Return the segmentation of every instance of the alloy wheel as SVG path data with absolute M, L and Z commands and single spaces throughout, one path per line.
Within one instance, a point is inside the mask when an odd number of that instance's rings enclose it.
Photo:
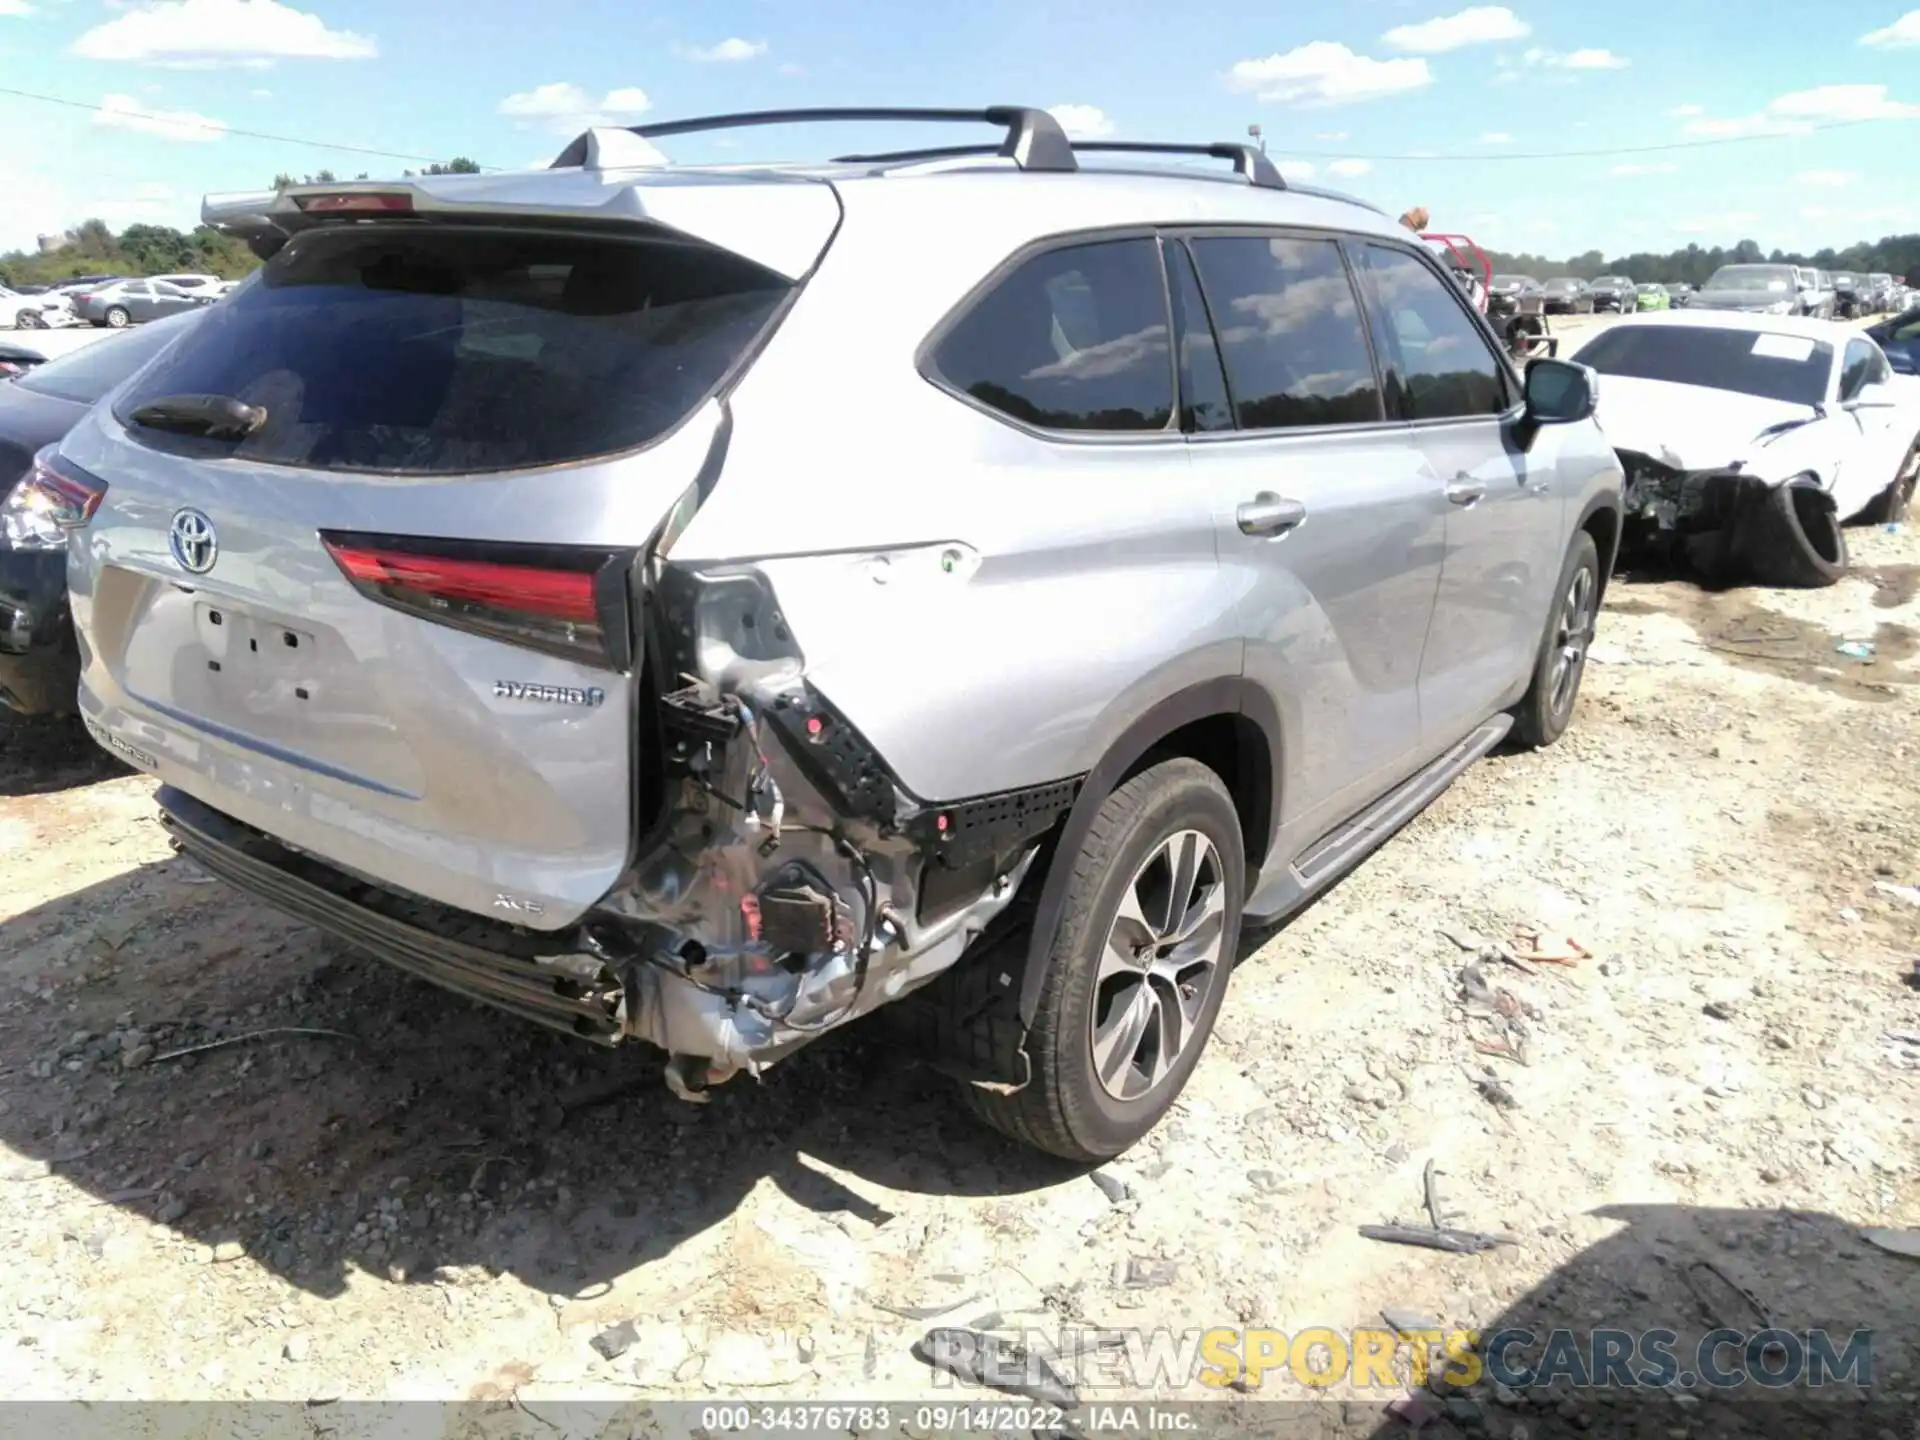
M 1554 715 L 1560 715 L 1571 705 L 1594 634 L 1597 591 L 1594 573 L 1583 565 L 1575 572 L 1566 591 L 1557 624 L 1554 655 L 1550 675 L 1550 702 Z
M 1212 842 L 1198 830 L 1182 830 L 1161 842 L 1128 882 L 1101 954 L 1091 1015 L 1092 1052 L 1096 1079 L 1113 1099 L 1134 1102 L 1156 1088 L 1170 1073 L 1198 1032 L 1213 987 L 1224 982 L 1227 900 L 1224 868 Z

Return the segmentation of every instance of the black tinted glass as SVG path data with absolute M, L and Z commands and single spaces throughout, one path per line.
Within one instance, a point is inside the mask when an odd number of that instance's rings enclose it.
M 298 236 L 233 296 L 204 312 L 201 323 L 124 396 L 120 416 L 162 396 L 216 393 L 267 409 L 266 424 L 230 452 L 245 458 L 324 469 L 427 473 L 481 471 L 559 463 L 633 449 L 662 435 L 703 400 L 752 345 L 790 288 L 780 277 L 711 247 L 657 238 L 620 239 L 555 232 L 358 227 Z
M 1380 397 L 1360 312 L 1336 241 L 1217 236 L 1193 240 L 1193 250 L 1221 346 L 1241 429 L 1280 428 L 1362 423 L 1381 419 Z
M 1011 272 L 960 319 L 938 346 L 932 361 L 946 382 L 993 409 L 1034 426 L 1072 431 L 1154 431 L 1167 427 L 1173 407 L 1173 373 L 1169 350 L 1166 302 L 1156 244 L 1148 238 L 1067 247 L 1037 255 Z
M 1459 293 L 1409 253 L 1370 245 L 1363 252 L 1383 327 L 1382 343 L 1404 385 L 1407 419 L 1422 420 L 1500 414 L 1509 404 L 1505 372 L 1487 339 L 1462 305 Z
M 1183 245 L 1176 242 L 1166 246 L 1165 253 L 1179 345 L 1183 428 L 1194 432 L 1232 429 L 1234 422 L 1220 358 L 1191 258 Z
M 1576 359 L 1599 373 L 1718 389 L 1797 404 L 1813 405 L 1824 401 L 1833 352 L 1829 345 L 1796 336 L 1731 329 L 1641 325 L 1625 325 L 1600 333 L 1577 353 Z

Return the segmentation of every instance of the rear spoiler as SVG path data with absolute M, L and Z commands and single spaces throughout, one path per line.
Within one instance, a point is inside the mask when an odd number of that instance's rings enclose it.
M 815 177 L 761 171 L 733 174 L 687 174 L 657 161 L 637 164 L 638 146 L 659 157 L 650 143 L 629 133 L 594 130 L 575 143 L 585 151 L 603 144 L 625 162 L 621 169 L 570 168 L 290 186 L 276 191 L 208 195 L 201 206 L 203 224 L 244 241 L 257 257 L 268 260 L 294 235 L 310 228 L 384 220 L 523 218 L 584 221 L 663 229 L 743 257 L 793 282 L 811 273 L 842 218 L 838 195 L 828 182 Z

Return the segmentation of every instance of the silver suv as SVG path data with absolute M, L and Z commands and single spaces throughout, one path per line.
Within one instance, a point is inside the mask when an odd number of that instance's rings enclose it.
M 165 823 L 188 856 L 233 884 L 441 985 L 601 1044 L 645 1040 L 668 1053 L 667 1083 L 688 1098 L 884 1004 L 995 1125 L 1043 1149 L 1086 1160 L 1121 1152 L 1169 1108 L 1215 1024 L 1244 925 L 1279 919 L 1339 877 L 1503 738 L 1545 745 L 1567 726 L 1620 526 L 1620 468 L 1593 421 L 1590 371 L 1537 360 L 1523 381 L 1420 239 L 1356 200 L 1287 185 L 1263 154 L 1243 146 L 1074 145 L 1042 110 L 788 112 L 589 131 L 544 172 L 313 186 L 207 203 L 205 217 L 271 257 L 258 274 L 72 433 L 40 482 L 69 527 L 85 716 L 102 744 L 158 776 Z M 1005 143 L 788 165 L 668 166 L 651 142 L 684 131 L 795 121 L 965 120 L 1004 127 Z

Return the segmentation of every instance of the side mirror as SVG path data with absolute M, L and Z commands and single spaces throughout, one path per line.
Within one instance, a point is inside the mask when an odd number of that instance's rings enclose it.
M 1525 397 L 1528 418 L 1536 424 L 1574 423 L 1589 418 L 1594 413 L 1596 394 L 1595 376 L 1587 366 L 1552 358 L 1537 358 L 1528 365 L 1525 377 Z

